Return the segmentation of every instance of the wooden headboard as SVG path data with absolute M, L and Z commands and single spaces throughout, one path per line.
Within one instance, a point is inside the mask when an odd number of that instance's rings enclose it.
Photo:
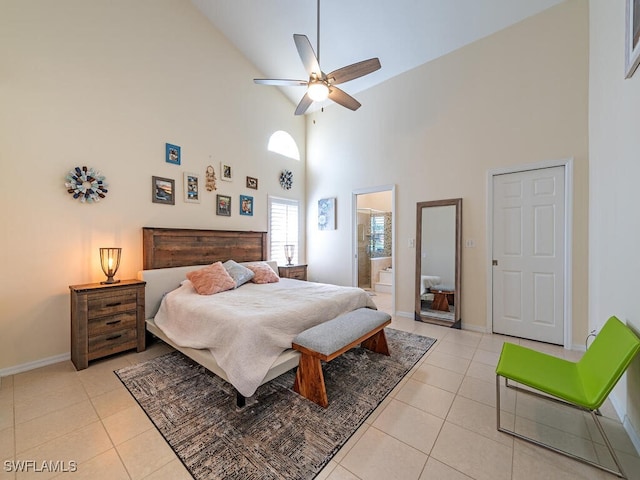
M 267 251 L 266 232 L 230 231 L 143 227 L 143 269 L 148 270 L 162 268 L 192 265 L 202 265 L 232 259 L 239 262 L 267 260 Z

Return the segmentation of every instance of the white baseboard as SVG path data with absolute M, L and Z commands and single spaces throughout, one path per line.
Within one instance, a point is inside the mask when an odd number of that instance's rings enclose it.
M 0 369 L 0 377 L 21 373 L 38 368 L 60 362 L 70 360 L 70 352 L 65 353 L 22 364 Z
M 630 421 L 625 411 L 622 407 L 622 403 L 618 399 L 614 391 L 608 396 L 612 404 L 616 413 L 621 421 L 623 426 L 636 450 L 640 456 L 640 435 L 636 431 Z

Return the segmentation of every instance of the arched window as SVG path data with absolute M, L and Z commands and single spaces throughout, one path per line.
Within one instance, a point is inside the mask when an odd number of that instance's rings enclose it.
M 273 133 L 270 138 L 268 144 L 268 150 L 299 161 L 300 157 L 299 150 L 295 141 L 291 135 L 284 131 L 280 130 Z

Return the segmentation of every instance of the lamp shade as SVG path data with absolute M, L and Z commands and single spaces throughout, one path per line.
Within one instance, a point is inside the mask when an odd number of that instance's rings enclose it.
M 100 261 L 102 270 L 108 279 L 100 283 L 107 284 L 117 283 L 120 281 L 114 279 L 114 276 L 118 270 L 121 257 L 121 248 L 100 248 Z
M 287 260 L 287 266 L 291 266 L 292 265 L 292 261 L 294 254 L 294 247 L 296 246 L 289 244 L 285 245 L 284 244 L 284 248 L 285 256 Z

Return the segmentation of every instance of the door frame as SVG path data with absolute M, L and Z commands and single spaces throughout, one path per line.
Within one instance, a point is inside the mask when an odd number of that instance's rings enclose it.
M 352 190 L 352 232 L 351 236 L 352 248 L 352 286 L 358 287 L 358 258 L 357 254 L 358 248 L 357 240 L 358 236 L 357 229 L 357 199 L 358 195 L 362 195 L 390 191 L 391 193 L 391 206 L 392 220 L 391 224 L 392 238 L 392 268 L 393 274 L 392 303 L 392 309 L 395 313 L 396 272 L 396 212 L 396 188 L 395 184 L 389 184 Z
M 494 228 L 493 215 L 493 207 L 494 197 L 493 184 L 494 176 L 555 167 L 564 167 L 565 177 L 565 214 L 564 233 L 565 237 L 564 246 L 565 251 L 564 266 L 564 335 L 563 343 L 565 349 L 571 349 L 572 345 L 572 249 L 573 201 L 573 157 L 568 159 L 552 160 L 500 168 L 492 169 L 487 172 L 487 203 L 486 207 L 487 223 L 487 252 L 486 273 L 487 295 L 486 331 L 493 333 L 493 232 Z

